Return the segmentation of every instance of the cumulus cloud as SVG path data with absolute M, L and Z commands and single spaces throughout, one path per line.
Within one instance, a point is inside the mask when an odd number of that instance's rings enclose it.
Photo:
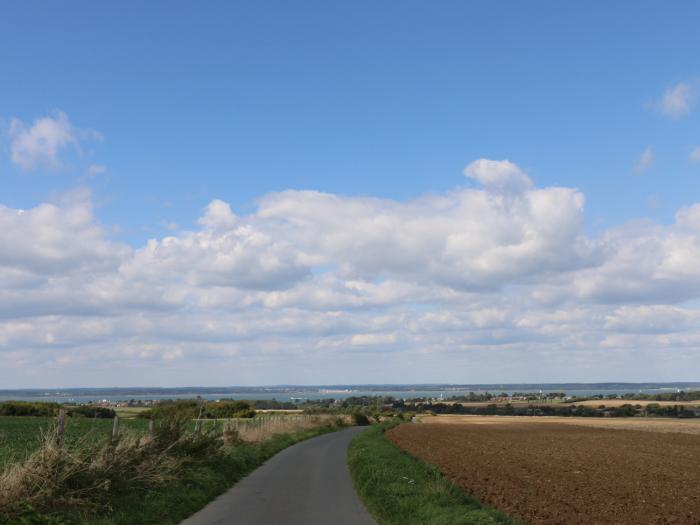
M 659 109 L 662 114 L 670 118 L 678 119 L 688 114 L 691 110 L 694 102 L 695 94 L 693 87 L 689 84 L 681 82 L 667 89 L 664 93 L 658 104 Z
M 700 256 L 700 236 L 697 227 L 697 211 L 696 206 L 682 210 L 677 216 L 675 224 L 665 227 L 649 222 L 638 222 L 611 229 L 603 235 L 599 243 L 604 254 L 601 264 L 595 267 L 577 272 L 573 279 L 574 293 L 582 299 L 598 302 L 645 302 L 672 303 L 697 298 L 700 294 L 700 267 L 693 262 Z
M 49 116 L 37 119 L 30 127 L 18 119 L 12 119 L 8 132 L 11 141 L 10 145 L 11 157 L 12 162 L 23 169 L 28 170 L 40 167 L 58 168 L 59 164 L 58 156 L 61 149 L 67 146 L 77 144 L 77 140 L 72 126 L 64 112 L 58 112 L 53 116 Z
M 120 267 L 121 274 L 133 279 L 148 279 L 162 281 L 184 280 L 191 285 L 202 286 L 226 286 L 250 289 L 283 289 L 306 276 L 310 271 L 296 247 L 283 239 L 277 239 L 251 224 L 225 229 L 225 224 L 235 224 L 234 217 L 221 211 L 229 207 L 218 201 L 210 205 L 201 222 L 206 228 L 198 232 L 186 232 L 179 236 L 166 237 L 160 240 L 150 240 L 147 245 L 135 252 L 134 257 Z
M 678 362 L 700 364 L 696 351 L 700 342 L 699 311 L 691 305 L 700 298 L 700 203 L 679 209 L 672 225 L 634 221 L 607 230 L 593 238 L 584 233 L 584 196 L 574 188 L 536 188 L 518 166 L 504 161 L 480 161 L 468 170 L 481 186 L 406 201 L 351 197 L 313 191 L 284 191 L 262 197 L 253 213 L 238 216 L 224 200 L 210 201 L 194 229 L 154 239 L 133 248 L 110 239 L 109 230 L 96 219 L 88 191 L 78 191 L 25 210 L 0 206 L 0 381 L 21 386 L 42 384 L 49 376 L 26 376 L 20 385 L 14 376 L 26 370 L 90 370 L 113 379 L 128 370 L 134 382 L 149 383 L 154 365 L 172 374 L 172 383 L 317 382 L 309 370 L 337 382 L 367 380 L 366 371 L 346 376 L 356 352 L 385 351 L 386 366 L 398 372 L 390 380 L 423 381 L 435 377 L 451 381 L 484 381 L 487 363 L 499 370 L 501 381 L 505 355 L 513 363 L 526 363 L 538 355 L 554 369 L 571 370 L 571 359 L 582 359 L 582 369 L 609 351 L 642 353 L 650 363 L 658 349 L 678 349 Z
M 231 209 L 229 204 L 219 199 L 215 199 L 209 203 L 203 216 L 198 221 L 199 224 L 206 228 L 213 229 L 228 229 L 233 228 L 236 223 L 236 218 Z
M 113 268 L 126 249 L 122 246 L 113 244 L 105 239 L 105 232 L 95 221 L 89 192 L 77 191 L 66 195 L 60 203 L 44 203 L 30 209 L 13 209 L 0 205 L 0 267 L 20 271 L 46 275 L 53 275 L 72 271 L 96 268 Z
M 91 142 L 102 140 L 102 136 L 98 131 L 75 127 L 63 111 L 56 111 L 44 117 L 40 117 L 28 124 L 16 118 L 10 119 L 10 124 L 6 132 L 9 139 L 10 159 L 14 165 L 25 171 L 29 171 L 41 168 L 55 170 L 62 168 L 65 162 L 75 157 L 83 159 L 90 157 L 85 152 L 83 146 Z M 85 173 L 89 176 L 95 176 L 105 172 L 108 168 L 101 164 L 88 164 L 85 168 Z
M 465 176 L 476 181 L 489 191 L 501 193 L 518 193 L 532 188 L 532 182 L 526 173 L 515 164 L 507 160 L 499 160 L 479 159 L 469 164 L 464 171 Z
M 493 288 L 544 273 L 572 269 L 589 264 L 593 255 L 591 246 L 581 234 L 584 196 L 575 190 L 563 188 L 548 188 L 526 192 L 514 198 L 483 190 L 463 190 L 437 197 L 430 197 L 407 203 L 363 198 L 344 198 L 324 193 L 290 191 L 269 195 L 262 200 L 256 217 L 276 231 L 279 237 L 291 240 L 301 251 L 304 259 L 316 265 L 333 264 L 348 278 L 372 279 L 398 277 L 467 289 Z
M 700 204 L 694 204 L 694 205 L 682 207 L 676 214 L 675 219 L 677 225 L 681 227 L 700 232 Z

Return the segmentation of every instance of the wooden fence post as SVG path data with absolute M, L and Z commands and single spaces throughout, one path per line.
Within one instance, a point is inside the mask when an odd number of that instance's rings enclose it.
M 151 436 L 154 434 L 154 421 L 155 420 L 151 419 L 149 421 L 149 427 L 148 429 Z
M 112 434 L 111 439 L 112 443 L 114 443 L 118 440 L 119 436 L 120 429 L 119 426 L 119 416 L 115 415 L 113 422 Z
M 66 409 L 60 409 L 58 414 L 57 427 L 57 434 L 56 436 L 57 440 L 57 444 L 61 447 L 63 446 L 65 433 L 65 429 Z
M 199 411 L 196 422 L 195 427 L 195 431 L 196 433 L 200 433 L 201 429 L 201 420 L 203 412 L 205 406 L 205 402 L 204 399 L 200 399 L 199 404 Z

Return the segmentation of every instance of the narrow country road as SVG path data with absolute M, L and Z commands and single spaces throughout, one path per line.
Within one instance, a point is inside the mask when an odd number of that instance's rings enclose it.
M 376 525 L 361 503 L 353 487 L 346 461 L 348 444 L 353 437 L 362 431 L 362 426 L 331 433 L 304 441 L 282 451 L 203 509 L 180 524 L 182 525 L 329 525 Z

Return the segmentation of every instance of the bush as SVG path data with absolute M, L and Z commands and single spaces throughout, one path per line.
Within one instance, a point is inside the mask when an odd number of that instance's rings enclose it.
M 357 412 L 353 414 L 353 418 L 355 425 L 360 426 L 365 426 L 370 425 L 370 420 L 365 414 Z
M 242 441 L 240 434 L 240 432 L 236 429 L 228 422 L 224 427 L 223 436 L 223 442 L 225 446 L 232 446 L 240 444 Z
M 91 418 L 108 419 L 112 419 L 116 416 L 116 412 L 112 409 L 105 407 L 90 405 L 82 405 L 84 406 L 71 407 L 67 413 L 71 416 L 78 416 Z
M 48 417 L 52 417 L 57 415 L 61 407 L 58 403 L 48 402 L 7 401 L 0 403 L 0 416 L 25 416 Z
M 251 418 L 255 416 L 256 412 L 248 402 L 232 400 L 210 401 L 186 400 L 178 400 L 162 402 L 150 410 L 140 413 L 138 417 L 151 419 L 170 418 L 178 418 L 193 419 L 197 418 L 210 419 Z
M 154 421 L 152 433 L 152 438 L 159 448 L 163 450 L 173 445 L 184 436 L 188 419 L 183 417 L 166 417 Z
M 209 419 L 242 418 L 250 418 L 254 417 L 256 413 L 249 403 L 244 401 L 227 400 L 223 400 L 218 402 L 205 402 L 202 412 L 202 418 Z

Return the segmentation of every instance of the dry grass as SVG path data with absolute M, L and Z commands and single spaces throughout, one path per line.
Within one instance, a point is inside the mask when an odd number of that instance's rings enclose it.
M 338 416 L 332 415 L 321 414 L 317 415 L 278 415 L 264 416 L 251 419 L 237 419 L 231 420 L 232 425 L 242 440 L 248 442 L 257 442 L 264 441 L 277 434 L 289 434 L 311 429 L 326 425 L 340 423 L 340 425 L 347 425 L 351 423 L 350 416 Z
M 422 423 L 454 424 L 469 425 L 511 424 L 516 425 L 536 425 L 561 424 L 614 429 L 669 433 L 679 433 L 700 435 L 700 419 L 643 418 L 639 417 L 631 418 L 605 418 L 583 417 L 537 416 L 480 416 L 458 415 L 440 415 L 438 416 L 426 416 L 419 418 Z
M 302 414 L 304 410 L 300 409 L 259 409 L 255 408 L 256 413 L 271 414 Z
M 0 514 L 12 515 L 19 503 L 28 504 L 37 509 L 87 507 L 108 509 L 111 492 L 127 489 L 157 486 L 172 480 L 181 463 L 178 458 L 168 453 L 169 448 L 162 448 L 152 437 L 125 433 L 115 444 L 103 441 L 95 441 L 87 436 L 73 443 L 60 445 L 56 429 L 52 429 L 43 435 L 40 447 L 23 462 L 12 464 L 0 474 Z

